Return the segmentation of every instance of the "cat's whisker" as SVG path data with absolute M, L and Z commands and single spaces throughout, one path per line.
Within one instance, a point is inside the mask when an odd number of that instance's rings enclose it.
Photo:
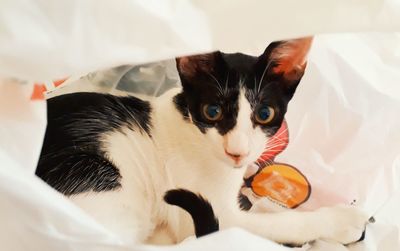
M 271 137 L 268 141 L 283 141 L 288 139 L 288 137 L 286 136 L 281 135 L 285 133 L 283 132 L 278 135 L 275 135 Z M 284 137 L 281 137 L 282 136 Z
M 263 155 L 262 155 L 261 159 L 263 159 L 265 161 L 270 159 L 275 156 L 273 155 L 265 154 Z
M 276 140 L 272 141 L 269 141 L 265 143 L 265 146 L 271 146 L 280 145 L 284 145 L 288 144 L 287 141 L 281 140 Z
M 264 78 L 266 72 L 269 68 L 269 65 L 270 67 L 272 61 L 269 61 L 264 70 L 263 73 L 259 82 L 258 89 L 258 93 L 260 93 L 261 88 L 261 84 Z
M 268 154 L 263 154 L 258 158 L 264 160 L 265 161 L 269 159 L 271 158 L 269 157 L 274 157 L 272 155 Z
M 209 76 L 213 78 L 216 82 L 217 84 L 217 88 L 221 95 L 224 95 L 223 89 L 221 84 L 217 79 L 215 76 L 210 73 L 208 73 Z
M 225 87 L 224 92 L 225 90 L 225 96 L 227 94 L 229 90 L 228 87 L 229 76 L 229 72 L 228 70 L 227 77 L 225 83 Z
M 283 150 L 277 149 L 272 148 L 270 149 L 263 150 L 265 151 L 263 152 L 264 154 L 268 152 L 272 153 L 276 152 L 280 152 Z
M 269 150 L 265 151 L 267 152 L 281 152 L 281 150 L 271 149 Z
M 269 145 L 267 144 L 265 148 L 265 150 L 269 150 L 273 149 L 277 147 L 286 146 L 286 144 L 282 143 L 283 144 L 279 144 Z
M 257 87 L 257 80 L 255 75 L 254 78 L 254 90 L 253 88 L 255 94 Z
M 280 132 L 280 133 L 273 136 L 272 138 L 275 140 L 279 140 L 288 139 L 288 136 L 285 136 L 285 133 L 288 131 L 282 131 L 284 132 Z
M 261 158 L 257 159 L 263 161 L 261 162 L 265 164 L 266 163 L 268 165 L 273 165 L 274 163 L 272 159 L 268 158 L 269 159 L 263 158 L 259 157 Z
M 258 158 L 258 162 L 260 160 L 264 162 L 265 162 L 269 159 L 267 159 L 263 156 L 261 156 Z
M 277 141 L 281 142 L 285 142 L 286 139 L 287 141 L 288 137 L 283 138 L 279 138 L 281 137 L 279 136 L 275 137 L 271 137 L 268 141 L 268 142 Z
M 277 149 L 268 149 L 263 152 L 266 153 L 268 152 L 269 153 L 281 152 L 283 150 Z
M 266 145 L 266 147 L 271 147 L 280 146 L 287 145 L 287 141 L 276 141 L 276 143 L 275 141 L 272 145 L 271 142 L 267 142 Z
M 274 141 L 276 142 L 272 141 L 266 142 L 266 147 L 270 147 L 278 145 L 282 146 L 280 145 L 285 145 L 288 143 L 285 141 Z
M 286 128 L 280 132 L 279 133 L 272 136 L 271 138 L 277 138 L 288 131 L 288 128 Z
M 290 138 L 286 137 L 284 138 L 278 137 L 280 138 L 272 138 L 273 141 L 286 142 L 288 142 L 286 141 Z

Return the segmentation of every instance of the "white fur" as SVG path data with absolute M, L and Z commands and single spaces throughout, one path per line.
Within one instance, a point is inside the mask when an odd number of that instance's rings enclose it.
M 245 170 L 245 166 L 257 159 L 263 151 L 267 137 L 257 126 L 254 130 L 250 120 L 251 112 L 250 105 L 242 92 L 240 98 L 238 120 L 236 126 L 224 137 L 218 134 L 215 129 L 209 129 L 205 136 L 192 124 L 184 120 L 172 102 L 172 98 L 179 90 L 175 89 L 152 101 L 153 110 L 151 138 L 139 132 L 126 129 L 121 132 L 111 132 L 103 137 L 103 147 L 111 161 L 120 169 L 122 189 L 114 191 L 96 193 L 92 192 L 72 196 L 72 200 L 108 228 L 118 233 L 127 241 L 138 243 L 142 242 L 164 244 L 178 243 L 194 233 L 192 220 L 183 210 L 166 204 L 162 199 L 165 192 L 173 188 L 185 188 L 201 194 L 210 201 L 219 220 L 221 229 L 236 226 L 242 227 L 254 233 L 276 241 L 288 243 L 301 243 L 321 238 L 347 243 L 357 240 L 361 236 L 367 217 L 354 208 L 326 208 L 311 212 L 299 212 L 291 211 L 273 214 L 256 214 L 240 211 L 236 202 L 238 193 Z M 246 156 L 239 163 L 235 163 L 225 152 L 225 150 Z
M 250 155 L 250 151 L 252 148 L 250 145 L 250 136 L 252 131 L 252 123 L 250 119 L 252 113 L 250 105 L 245 96 L 242 90 L 239 97 L 239 110 L 237 118 L 237 122 L 235 128 L 230 131 L 226 136 L 226 141 L 225 150 L 230 153 L 246 156 Z M 262 137 L 263 140 L 266 137 Z M 260 135 L 258 136 L 264 136 Z

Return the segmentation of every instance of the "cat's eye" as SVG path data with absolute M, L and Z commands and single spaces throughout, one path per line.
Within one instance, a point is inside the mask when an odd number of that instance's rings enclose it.
M 258 108 L 255 114 L 255 118 L 258 123 L 263 125 L 267 124 L 272 121 L 273 117 L 274 119 L 275 112 L 273 108 L 269 106 L 262 106 Z
M 212 104 L 208 104 L 203 106 L 203 114 L 207 120 L 212 121 L 217 121 L 221 119 L 222 117 L 222 109 L 220 105 Z

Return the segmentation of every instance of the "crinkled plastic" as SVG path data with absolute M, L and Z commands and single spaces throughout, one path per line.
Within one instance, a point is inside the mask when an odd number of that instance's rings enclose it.
M 55 3 L 49 0 L 1 0 L 0 7 L 0 75 L 38 81 L 46 81 L 69 76 L 81 75 L 97 70 L 125 64 L 141 64 L 171 58 L 175 56 L 218 49 L 228 52 L 258 53 L 265 48 L 265 44 L 273 40 L 323 33 L 373 31 L 400 31 L 400 3 L 396 0 L 329 0 L 325 1 L 311 0 L 300 1 L 292 0 L 269 1 L 247 0 L 221 0 L 212 2 L 197 0 L 118 0 L 114 1 L 102 0 L 66 0 Z
M 1 250 L 202 250 L 206 249 L 229 250 L 287 250 L 285 248 L 239 229 L 228 230 L 197 240 L 188 240 L 177 246 L 165 247 L 135 246 L 125 243 L 33 175 L 40 150 L 46 123 L 46 106 L 44 100 L 30 100 L 34 81 L 47 81 L 69 77 L 65 83 L 46 95 L 50 96 L 73 91 L 130 92 L 140 95 L 159 96 L 164 90 L 179 84 L 173 60 L 157 61 L 178 55 L 201 52 L 217 48 L 226 51 L 240 51 L 257 55 L 273 40 L 308 34 L 357 31 L 395 31 L 400 25 L 400 5 L 395 1 L 281 1 L 277 2 L 233 1 L 206 2 L 197 1 L 64 1 L 56 4 L 49 1 L 28 1 L 17 0 L 0 2 L 0 72 L 4 77 L 14 76 L 27 82 L 4 78 L 0 83 L 0 220 Z M 400 108 L 400 36 L 396 33 L 368 32 L 316 36 L 310 55 L 306 73 L 290 105 L 286 118 L 289 134 L 289 142 L 285 150 L 275 157 L 275 161 L 295 167 L 307 178 L 311 186 L 311 196 L 295 210 L 306 210 L 339 203 L 354 203 L 376 218 L 376 223 L 368 226 L 366 241 L 348 248 L 352 250 L 399 250 L 400 206 L 400 137 L 398 113 Z M 310 247 L 302 248 L 313 250 L 344 250 L 341 245 L 319 241 Z M 268 198 L 254 197 L 254 211 L 271 210 Z

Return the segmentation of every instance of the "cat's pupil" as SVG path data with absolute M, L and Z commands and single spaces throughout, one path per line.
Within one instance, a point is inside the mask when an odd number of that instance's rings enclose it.
M 209 105 L 207 109 L 207 113 L 210 118 L 214 118 L 218 117 L 221 111 L 221 110 L 220 106 L 216 105 Z
M 263 107 L 259 109 L 258 114 L 258 115 L 261 120 L 267 120 L 270 116 L 270 111 L 268 107 Z

